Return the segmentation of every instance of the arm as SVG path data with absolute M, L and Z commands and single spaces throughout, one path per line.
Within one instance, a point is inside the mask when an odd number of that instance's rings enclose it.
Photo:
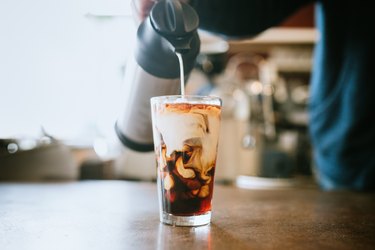
M 264 30 L 273 26 L 277 25 L 304 5 L 314 1 L 312 0 L 191 0 L 190 4 L 195 8 L 199 15 L 201 28 L 215 33 L 219 33 L 231 37 L 247 37 L 256 35 Z

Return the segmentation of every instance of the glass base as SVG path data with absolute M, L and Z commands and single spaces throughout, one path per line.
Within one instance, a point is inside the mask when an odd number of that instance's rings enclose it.
M 185 216 L 178 216 L 163 212 L 162 212 L 160 216 L 160 220 L 162 223 L 174 226 L 201 226 L 209 224 L 211 220 L 211 212 L 207 212 L 207 213 L 201 215 Z

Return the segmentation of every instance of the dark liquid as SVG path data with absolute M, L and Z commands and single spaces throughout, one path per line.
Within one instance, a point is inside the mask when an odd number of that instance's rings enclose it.
M 167 122 L 170 127 L 168 131 L 163 127 L 154 127 L 154 131 L 159 136 L 160 140 L 155 150 L 157 158 L 158 183 L 159 193 L 161 196 L 161 205 L 164 212 L 175 215 L 185 216 L 200 215 L 211 211 L 211 201 L 213 192 L 213 188 L 215 167 L 215 159 L 217 147 L 218 125 L 220 118 L 220 107 L 215 105 L 201 104 L 177 103 L 169 103 L 160 108 L 160 113 L 156 113 L 155 117 L 156 123 L 166 127 Z M 181 146 L 170 138 L 167 133 L 177 134 L 173 139 L 181 140 Z M 185 122 L 180 126 L 193 126 L 186 130 L 178 128 L 180 120 Z M 176 115 L 175 121 L 170 119 L 171 115 Z M 181 133 L 184 137 L 180 139 L 177 133 Z M 168 151 L 168 146 L 175 150 Z M 183 133 L 192 133 L 188 135 Z M 170 124 L 171 121 L 176 123 Z M 195 129 L 197 133 L 193 132 Z
M 179 173 L 176 167 L 177 158 L 182 157 L 184 163 L 188 161 L 189 156 L 182 152 L 173 152 L 173 159 L 167 161 L 167 167 L 163 168 L 159 166 L 159 172 L 160 178 L 159 187 L 161 190 L 163 211 L 171 214 L 183 216 L 188 216 L 204 214 L 211 211 L 211 201 L 213 192 L 214 174 L 214 167 L 205 175 L 210 177 L 209 183 L 205 180 L 200 178 L 200 173 L 193 170 L 195 174 L 195 178 L 183 178 Z M 165 183 L 169 177 L 173 178 L 173 186 L 168 190 L 164 187 L 169 185 Z M 165 178 L 166 174 L 170 176 Z

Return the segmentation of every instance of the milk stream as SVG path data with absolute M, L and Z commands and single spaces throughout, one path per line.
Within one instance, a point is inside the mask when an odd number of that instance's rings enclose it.
M 181 95 L 184 96 L 185 94 L 185 90 L 184 73 L 184 68 L 183 64 L 182 55 L 180 53 L 176 52 L 177 57 L 178 57 L 180 69 L 180 77 L 181 91 Z

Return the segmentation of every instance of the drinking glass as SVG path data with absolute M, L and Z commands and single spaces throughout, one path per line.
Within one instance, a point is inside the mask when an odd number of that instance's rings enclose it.
M 175 95 L 173 96 L 163 96 L 151 98 L 151 103 L 154 145 L 157 163 L 157 183 L 159 204 L 160 220 L 163 223 L 176 226 L 198 226 L 210 223 L 211 219 L 211 202 L 213 194 L 214 177 L 220 126 L 221 101 L 218 97 L 204 96 Z

